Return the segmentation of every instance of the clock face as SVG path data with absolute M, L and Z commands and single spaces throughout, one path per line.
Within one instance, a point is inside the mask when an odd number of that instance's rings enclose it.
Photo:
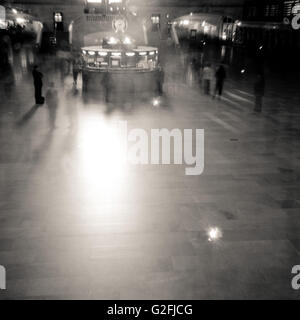
M 127 20 L 125 19 L 115 19 L 114 21 L 113 19 L 112 26 L 115 32 L 122 32 L 124 33 L 127 29 Z

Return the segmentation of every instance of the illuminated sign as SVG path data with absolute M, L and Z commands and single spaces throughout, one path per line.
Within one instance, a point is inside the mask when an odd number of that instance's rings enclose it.
M 300 4 L 295 5 L 292 9 L 292 14 L 295 15 L 300 13 Z
M 0 265 L 0 290 L 6 290 L 6 271 L 4 267 Z
M 6 16 L 6 12 L 5 7 L 4 7 L 0 5 L 0 20 L 4 20 L 5 22 Z
M 124 33 L 127 29 L 128 26 L 127 21 L 126 19 L 114 19 L 112 23 L 112 26 L 115 32 L 122 32 Z
M 292 13 L 294 16 L 291 23 L 292 24 L 292 28 L 295 30 L 299 30 L 300 28 L 300 4 L 295 5 L 292 9 Z
M 5 7 L 1 6 L 0 7 L 0 29 L 6 29 L 7 24 L 6 23 L 6 14 Z

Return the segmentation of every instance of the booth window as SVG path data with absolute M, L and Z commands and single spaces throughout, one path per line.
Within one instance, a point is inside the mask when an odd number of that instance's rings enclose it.
M 153 14 L 151 17 L 152 24 L 156 24 L 156 25 L 160 24 L 160 14 Z
M 267 5 L 265 8 L 265 16 L 268 17 L 275 17 L 279 16 L 279 5 L 275 4 L 271 4 L 273 5 Z

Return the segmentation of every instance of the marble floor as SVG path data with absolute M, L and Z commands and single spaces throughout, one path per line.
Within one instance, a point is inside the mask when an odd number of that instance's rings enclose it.
M 24 51 L 19 63 L 14 63 L 14 86 L 11 92 L 1 91 L 0 115 L 0 265 L 5 266 L 7 273 L 7 291 L 0 291 L 0 299 L 279 299 L 300 299 L 300 292 L 292 289 L 292 266 L 300 264 L 300 123 L 300 94 L 289 94 L 288 87 L 272 88 L 267 92 L 263 114 L 253 114 L 253 96 L 251 91 L 241 83 L 228 79 L 223 100 L 217 101 L 203 95 L 199 89 L 175 80 L 171 73 L 166 73 L 165 96 L 157 106 L 151 99 L 122 101 L 115 100 L 108 105 L 99 99 L 83 102 L 80 91 L 73 91 L 71 75 L 66 78 L 63 86 L 50 58 L 42 59 L 42 70 L 45 75 L 45 91 L 50 81 L 55 81 L 60 101 L 54 131 L 49 127 L 47 106 L 34 108 L 32 81 L 27 64 L 34 59 Z M 121 164 L 115 149 L 110 148 L 114 141 L 109 129 L 119 120 L 127 121 L 129 128 L 205 129 L 205 170 L 201 176 L 186 176 L 183 165 L 158 165 L 138 166 Z M 209 241 L 209 228 L 218 228 L 221 234 L 217 241 Z

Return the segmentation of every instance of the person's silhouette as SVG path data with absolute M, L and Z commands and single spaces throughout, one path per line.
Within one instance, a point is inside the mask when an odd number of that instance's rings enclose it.
M 35 92 L 35 101 L 37 105 L 42 104 L 44 103 L 42 95 L 43 80 L 42 82 L 43 75 L 39 70 L 39 68 L 36 64 L 33 69 L 32 76 L 33 76 Z

